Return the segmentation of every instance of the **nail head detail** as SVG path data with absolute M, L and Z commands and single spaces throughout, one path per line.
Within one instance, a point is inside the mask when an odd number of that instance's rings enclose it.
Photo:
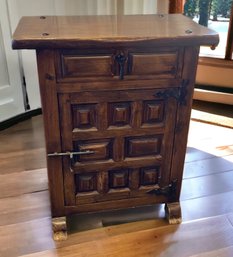
M 40 19 L 46 19 L 46 17 L 44 16 L 40 16 Z
M 49 33 L 43 33 L 42 36 L 49 36 Z
M 158 14 L 159 18 L 164 18 L 164 14 L 159 14 L 159 16 Z
M 188 29 L 184 31 L 186 32 L 184 33 L 188 34 L 192 34 L 193 33 L 192 30 Z

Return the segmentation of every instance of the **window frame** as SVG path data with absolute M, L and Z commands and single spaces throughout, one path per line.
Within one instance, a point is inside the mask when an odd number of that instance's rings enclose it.
M 212 65 L 217 66 L 221 66 L 222 68 L 222 63 L 227 62 L 232 62 L 233 60 L 232 56 L 233 54 L 233 5 L 232 3 L 231 10 L 231 14 L 229 24 L 227 42 L 225 54 L 225 58 L 223 59 L 218 58 L 214 57 L 200 57 L 202 64 L 210 62 L 209 61 L 210 58 L 211 60 Z M 183 13 L 184 9 L 184 5 L 186 1 L 187 0 L 169 0 L 169 13 Z

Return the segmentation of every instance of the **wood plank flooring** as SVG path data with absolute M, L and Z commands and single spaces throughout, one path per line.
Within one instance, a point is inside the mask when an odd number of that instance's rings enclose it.
M 233 256 L 233 130 L 217 126 L 196 122 L 191 122 L 181 196 L 183 224 L 171 226 L 163 219 L 164 215 L 163 205 L 158 205 L 112 212 L 84 215 L 74 215 L 68 219 L 69 236 L 67 241 L 57 243 L 53 241 L 51 235 L 50 211 L 43 132 L 43 125 L 41 116 L 36 116 L 29 120 L 20 123 L 6 130 L 0 132 L 0 257 L 13 257 L 17 256 L 32 257 L 45 257 L 104 256 L 113 257 L 148 256 L 180 257 L 184 256 L 223 257 Z

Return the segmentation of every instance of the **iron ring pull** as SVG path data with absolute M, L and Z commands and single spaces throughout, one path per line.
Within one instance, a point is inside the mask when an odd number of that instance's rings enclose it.
M 68 152 L 59 152 L 61 153 L 56 152 L 47 154 L 48 157 L 52 157 L 65 156 L 69 156 L 70 158 L 70 170 L 71 172 L 75 171 L 73 169 L 74 163 L 75 165 L 74 155 L 80 155 L 93 154 L 96 152 L 89 150 L 85 151 L 73 152 L 66 151 Z
M 122 53 L 118 54 L 115 58 L 115 59 L 119 65 L 120 67 L 119 79 L 122 80 L 124 79 L 124 69 L 126 68 L 124 68 L 126 60 L 127 60 L 126 56 Z

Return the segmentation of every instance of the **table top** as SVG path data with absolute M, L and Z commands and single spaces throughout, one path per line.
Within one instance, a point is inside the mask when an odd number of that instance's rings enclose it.
M 94 16 L 43 16 L 23 17 L 20 21 L 13 36 L 12 45 L 13 49 L 27 49 L 50 48 L 73 48 L 81 45 L 88 44 L 96 45 L 106 43 L 111 44 L 115 42 L 124 44 L 131 42 L 142 42 L 149 41 L 156 45 L 189 45 L 217 45 L 219 41 L 219 37 L 217 32 L 202 26 L 194 22 L 190 19 L 180 14 L 168 14 L 161 15 L 116 15 Z

